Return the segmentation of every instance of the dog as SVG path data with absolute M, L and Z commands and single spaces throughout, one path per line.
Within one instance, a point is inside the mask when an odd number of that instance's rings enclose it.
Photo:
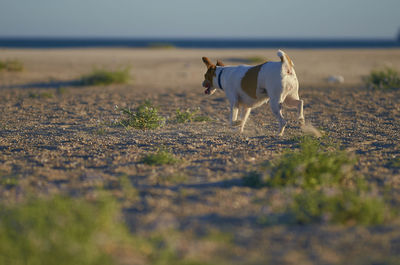
M 279 123 L 279 130 L 278 135 L 282 137 L 287 123 L 282 114 L 282 106 L 297 109 L 298 115 L 298 119 L 301 125 L 305 124 L 303 112 L 303 100 L 300 100 L 298 93 L 299 85 L 292 60 L 282 50 L 278 50 L 277 54 L 280 59 L 278 62 L 268 62 L 255 66 L 244 65 L 234 66 L 226 66 L 219 60 L 215 66 L 207 57 L 201 57 L 207 68 L 202 85 L 206 89 L 204 94 L 211 95 L 219 88 L 225 92 L 230 104 L 230 116 L 229 120 L 231 126 L 240 126 L 241 134 L 252 109 L 260 106 L 269 101 L 271 109 Z M 240 108 L 241 120 L 237 119 Z

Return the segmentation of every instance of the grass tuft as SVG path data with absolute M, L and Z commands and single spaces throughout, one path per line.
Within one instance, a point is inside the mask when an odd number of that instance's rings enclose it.
M 266 170 L 265 174 L 254 172 L 244 177 L 245 184 L 252 187 L 257 187 L 268 186 L 272 187 L 295 186 L 306 188 L 313 188 L 328 185 L 338 185 L 349 181 L 353 181 L 354 173 L 353 169 L 357 160 L 344 151 L 336 150 L 329 150 L 323 147 L 319 141 L 310 137 L 305 137 L 300 139 L 300 150 L 296 151 L 289 151 L 285 153 L 278 159 L 266 165 Z
M 256 188 L 260 188 L 266 185 L 265 181 L 262 174 L 260 172 L 254 171 L 252 171 L 243 177 L 243 184 L 246 186 Z
M 293 202 L 289 207 L 289 213 L 292 217 L 295 223 L 303 224 L 318 223 L 351 224 L 372 225 L 382 224 L 387 219 L 388 213 L 388 209 L 381 198 L 373 196 L 361 191 L 352 189 L 342 189 L 334 195 L 328 195 L 321 190 L 305 191 L 295 196 Z
M 131 234 L 123 223 L 121 207 L 119 202 L 104 194 L 93 200 L 57 196 L 45 199 L 41 198 L 31 198 L 25 202 L 8 204 L 0 203 L 0 264 L 29 265 L 55 264 L 62 265 L 72 265 L 76 264 L 89 265 L 142 264 L 175 264 L 180 265 L 199 264 L 211 264 L 203 261 L 198 257 L 192 257 L 182 254 L 176 246 L 176 240 L 186 242 L 178 233 L 175 238 L 170 231 L 164 235 L 152 234 L 148 236 L 139 236 L 135 234 Z M 126 176 L 121 176 L 121 184 L 124 188 L 129 181 Z M 127 190 L 135 197 L 135 190 Z
M 125 68 L 125 69 L 113 71 L 109 71 L 104 69 L 97 69 L 92 71 L 92 73 L 82 76 L 80 80 L 80 84 L 84 86 L 108 85 L 113 84 L 124 84 L 129 82 L 130 78 L 129 72 L 130 68 Z
M 370 76 L 365 77 L 365 82 L 367 86 L 373 89 L 385 90 L 396 89 L 400 89 L 400 73 L 395 69 L 390 67 L 386 67 L 382 69 L 373 70 L 369 75 Z
M 14 175 L 8 176 L 10 175 L 2 175 L 0 171 L 0 186 L 2 186 L 8 189 L 18 186 L 19 180 L 20 179 L 16 176 Z
M 176 111 L 174 122 L 178 123 L 197 122 L 201 122 L 208 121 L 212 120 L 210 118 L 206 116 L 198 115 L 198 110 L 192 111 L 189 109 L 187 109 L 183 111 L 178 108 Z
M 144 130 L 147 129 L 155 129 L 165 124 L 165 119 L 158 114 L 158 109 L 152 105 L 150 101 L 146 101 L 137 108 L 136 112 L 131 111 L 130 109 L 124 108 L 121 109 L 122 114 L 124 114 L 126 118 L 119 123 L 126 128 L 131 127 Z
M 40 93 L 30 92 L 28 96 L 30 97 L 28 98 L 37 99 L 44 99 L 53 98 L 53 93 L 49 92 L 44 92 Z
M 21 61 L 15 60 L 8 60 L 4 61 L 0 61 L 0 71 L 3 70 L 5 70 L 11 72 L 19 72 L 23 71 L 24 67 L 23 63 Z
M 256 188 L 267 187 L 265 186 L 276 188 L 293 187 L 297 188 L 292 200 L 284 211 L 282 217 L 289 217 L 281 220 L 266 216 L 267 223 L 275 224 L 283 222 L 301 224 L 320 223 L 374 225 L 383 224 L 390 216 L 390 206 L 380 197 L 371 193 L 363 178 L 356 178 L 354 171 L 356 160 L 345 152 L 331 146 L 325 146 L 315 139 L 303 136 L 300 140 L 300 149 L 296 151 L 290 151 L 283 154 L 280 158 L 266 166 L 266 172 L 252 171 L 243 178 L 244 185 Z
M 81 199 L 74 199 L 58 196 L 51 199 L 32 199 L 24 203 L 0 206 L 0 264 L 12 264 L 16 265 L 29 264 L 33 265 L 46 264 L 58 264 L 62 265 L 73 264 L 114 264 L 111 251 L 118 252 L 118 248 L 122 247 L 121 242 L 125 241 L 126 228 L 116 221 L 119 212 L 114 201 L 108 198 L 91 202 Z
M 156 152 L 151 154 L 145 155 L 141 160 L 142 163 L 149 165 L 164 165 L 169 164 L 169 165 L 178 163 L 180 161 L 174 157 L 171 153 L 165 150 L 161 149 Z
M 387 167 L 396 169 L 400 169 L 400 156 L 399 156 L 397 157 L 396 157 L 392 159 L 389 160 L 386 165 Z

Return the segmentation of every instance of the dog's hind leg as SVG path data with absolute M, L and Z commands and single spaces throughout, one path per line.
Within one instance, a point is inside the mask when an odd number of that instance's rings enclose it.
M 242 133 L 244 129 L 245 124 L 248 118 L 251 111 L 251 108 L 243 108 L 242 118 L 241 123 L 240 132 Z
M 284 132 L 286 126 L 286 122 L 283 117 L 282 112 L 282 103 L 277 103 L 279 102 L 274 103 L 271 101 L 270 103 L 271 109 L 273 113 L 276 117 L 278 120 L 280 126 L 278 136 L 282 136 Z
M 296 98 L 288 95 L 284 101 L 285 106 L 286 106 L 289 108 L 296 108 L 298 113 L 298 119 L 300 123 L 300 124 L 304 125 L 305 123 L 305 121 L 303 111 L 303 100 L 300 100 L 298 97 Z

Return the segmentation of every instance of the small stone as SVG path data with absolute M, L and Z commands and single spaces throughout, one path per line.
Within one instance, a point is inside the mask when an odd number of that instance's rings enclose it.
M 344 83 L 344 77 L 340 75 L 332 75 L 327 78 L 327 82 L 333 84 L 340 84 Z

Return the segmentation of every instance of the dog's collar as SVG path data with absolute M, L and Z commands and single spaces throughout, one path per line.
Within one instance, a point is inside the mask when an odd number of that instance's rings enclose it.
M 220 69 L 221 69 L 218 75 L 218 85 L 221 90 L 223 90 L 223 88 L 221 84 L 221 79 L 222 73 L 224 68 L 221 67 Z

